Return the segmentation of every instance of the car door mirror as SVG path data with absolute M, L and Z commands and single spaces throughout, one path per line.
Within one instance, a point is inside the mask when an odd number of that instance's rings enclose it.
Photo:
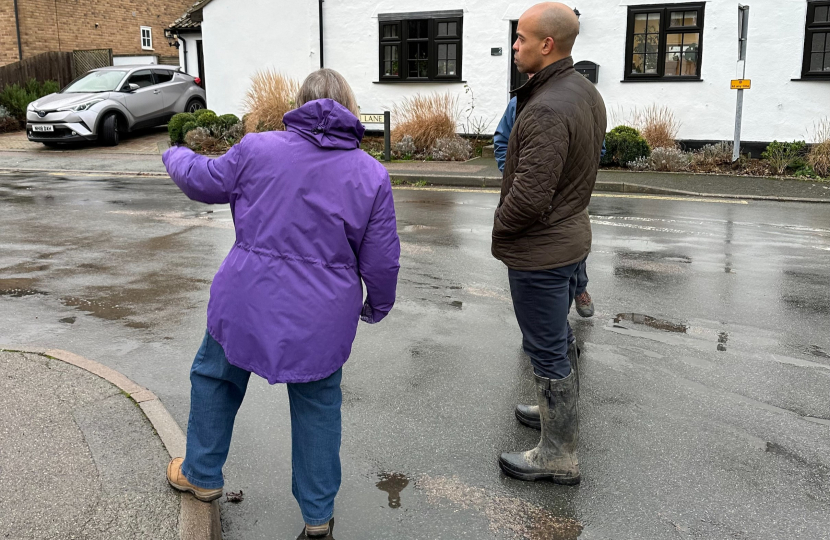
M 140 86 L 134 83 L 128 83 L 127 85 L 126 83 L 122 89 L 123 92 L 127 92 L 130 93 L 135 91 L 139 89 L 141 87 Z

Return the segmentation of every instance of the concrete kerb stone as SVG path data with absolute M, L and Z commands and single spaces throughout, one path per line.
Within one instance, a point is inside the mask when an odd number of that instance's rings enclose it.
M 158 435 L 171 457 L 184 456 L 186 448 L 186 437 L 176 422 L 155 394 L 139 385 L 120 373 L 99 363 L 67 351 L 26 346 L 0 346 L 0 351 L 34 354 L 45 356 L 67 363 L 96 375 L 112 384 L 121 390 L 140 407 Z M 208 504 L 199 501 L 189 494 L 182 493 L 179 522 L 179 533 L 181 540 L 222 540 L 222 532 L 218 500 Z

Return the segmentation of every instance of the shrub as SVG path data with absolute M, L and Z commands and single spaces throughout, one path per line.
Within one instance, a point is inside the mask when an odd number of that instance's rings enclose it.
M 438 139 L 435 144 L 432 150 L 432 158 L 436 161 L 465 161 L 470 159 L 473 150 L 472 145 L 469 141 L 457 135 L 453 137 Z
M 783 174 L 788 168 L 797 168 L 803 164 L 803 157 L 806 152 L 807 147 L 804 141 L 791 142 L 793 143 L 773 141 L 762 154 L 762 158 L 768 162 L 773 171 L 779 175 Z
M 222 130 L 229 130 L 234 126 L 240 123 L 240 119 L 236 115 L 232 114 L 225 114 L 218 117 L 217 123 Z
M 21 121 L 25 120 L 26 112 L 28 105 L 32 102 L 44 96 L 59 91 L 59 86 L 53 81 L 48 81 L 44 83 L 40 83 L 35 79 L 31 79 L 23 85 L 15 84 L 7 85 L 0 93 L 0 105 L 6 108 L 11 115 Z
M 196 115 L 196 123 L 199 127 L 206 128 L 212 131 L 218 123 L 218 116 L 212 111 L 208 110 L 205 112 L 201 112 L 201 114 Z
M 245 130 L 243 122 L 237 122 L 229 128 L 224 132 L 222 137 L 224 141 L 229 147 L 234 145 L 240 142 L 245 134 Z
M 647 157 L 650 153 L 650 148 L 645 140 L 636 129 L 626 126 L 618 126 L 610 131 L 606 137 L 606 155 L 602 160 L 604 164 L 610 164 L 625 165 L 642 157 Z
M 295 101 L 300 85 L 296 80 L 271 70 L 257 72 L 252 79 L 252 84 L 246 95 L 244 103 L 248 112 L 245 116 L 245 128 L 247 132 L 254 132 L 284 130 L 283 117 L 287 112 L 295 108 Z
M 672 172 L 677 172 L 688 171 L 692 161 L 692 155 L 677 148 L 657 147 L 650 153 L 649 159 L 653 170 L 657 171 Z
M 818 176 L 825 177 L 830 177 L 830 118 L 826 118 L 814 124 L 813 135 L 814 144 L 807 158 L 809 164 Z
M 195 115 L 190 113 L 181 113 L 174 115 L 168 123 L 168 131 L 170 138 L 172 144 L 179 144 L 184 142 L 184 133 L 183 129 L 184 125 L 191 122 L 195 122 Z
M 706 145 L 692 155 L 692 169 L 699 172 L 712 172 L 717 170 L 724 165 L 729 165 L 732 163 L 733 143 L 729 142 L 722 142 L 715 144 Z
M 219 148 L 219 140 L 215 137 L 213 135 L 209 129 L 204 127 L 197 127 L 187 132 L 185 136 L 185 142 L 187 146 L 195 151 L 210 153 L 216 152 Z
M 203 115 L 209 113 L 213 113 L 213 111 L 205 108 L 206 109 L 199 109 L 195 111 L 192 113 L 196 120 L 198 120 Z
M 0 133 L 3 133 L 20 129 L 20 122 L 15 118 L 11 114 L 6 108 L 0 105 Z
M 656 104 L 642 110 L 635 109 L 632 114 L 631 124 L 638 128 L 642 136 L 646 141 L 651 149 L 662 148 L 673 148 L 677 146 L 676 137 L 680 127 L 680 124 L 668 107 L 658 107 Z
M 410 159 L 417 151 L 417 149 L 414 142 L 413 137 L 409 135 L 404 135 L 394 146 L 394 150 L 397 155 L 401 158 L 406 159 Z
M 183 125 L 182 130 L 182 137 L 184 142 L 186 143 L 186 136 L 189 132 L 194 130 L 199 127 L 196 121 L 188 121 Z
M 392 144 L 397 144 L 407 135 L 412 138 L 417 153 L 425 154 L 430 152 L 439 139 L 451 138 L 456 136 L 456 126 L 459 115 L 457 98 L 448 93 L 423 96 L 419 94 L 411 98 L 407 98 L 400 104 L 395 106 L 393 112 L 396 123 L 391 135 Z

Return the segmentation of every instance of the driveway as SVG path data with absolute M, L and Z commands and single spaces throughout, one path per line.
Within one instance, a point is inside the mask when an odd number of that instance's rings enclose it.
M 7 151 L 15 151 L 32 153 L 41 156 L 45 156 L 69 153 L 82 155 L 91 154 L 121 154 L 144 155 L 160 155 L 169 140 L 168 132 L 166 127 L 158 127 L 125 135 L 117 147 L 105 147 L 95 143 L 63 145 L 56 148 L 48 148 L 42 144 L 28 141 L 25 131 L 4 134 L 0 134 L 0 152 Z

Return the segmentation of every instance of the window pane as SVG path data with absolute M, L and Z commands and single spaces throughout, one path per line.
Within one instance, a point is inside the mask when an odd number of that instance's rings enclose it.
M 135 73 L 129 78 L 128 83 L 132 84 L 136 84 L 142 88 L 154 85 L 155 83 L 151 72 L 149 71 L 140 71 Z
M 458 36 L 457 25 L 456 21 L 451 23 L 449 23 L 448 31 L 448 35 L 451 36 Z
M 670 27 L 682 27 L 684 24 L 684 12 L 671 12 L 670 21 Z
M 448 59 L 451 60 L 456 60 L 457 58 L 457 45 L 455 44 L 449 44 L 448 47 Z
M 671 27 L 696 26 L 698 22 L 698 11 L 687 11 L 685 12 L 671 12 L 670 28 Z
M 822 71 L 822 66 L 824 57 L 824 53 L 813 53 L 811 56 L 810 72 L 818 72 Z
M 824 64 L 824 71 L 830 71 L 830 53 L 826 53 L 825 55 Z
M 645 51 L 646 43 L 647 39 L 647 35 L 644 34 L 640 35 L 635 35 L 633 39 L 633 53 L 644 53 Z
M 658 54 L 645 54 L 645 73 L 652 74 L 656 74 L 658 66 Z
M 446 75 L 447 73 L 447 61 L 445 60 L 439 60 L 438 63 L 438 75 Z
M 648 24 L 647 28 L 649 33 L 658 33 L 660 30 L 660 13 L 650 13 L 648 16 Z
M 830 21 L 830 6 L 818 6 L 815 10 L 814 22 L 826 22 Z
M 634 31 L 635 34 L 642 34 L 646 33 L 647 22 L 648 18 L 648 14 L 635 14 Z
M 414 20 L 408 22 L 409 26 L 409 38 L 413 39 L 428 38 L 427 21 L 423 20 Z
M 428 62 L 424 61 L 419 61 L 419 77 L 425 78 L 428 77 Z
M 697 26 L 698 22 L 698 12 L 696 11 L 685 12 L 685 19 L 684 26 Z
M 446 37 L 448 34 L 448 23 L 438 23 L 438 36 L 441 37 Z
M 633 54 L 632 59 L 632 73 L 636 73 L 640 74 L 644 73 L 644 55 L 640 54 Z
M 445 60 L 448 58 L 447 53 L 447 45 L 445 44 L 439 44 L 438 49 L 438 57 L 439 63 L 441 60 Z
M 457 74 L 456 72 L 457 68 L 457 64 L 456 60 L 449 60 L 448 63 L 447 74 L 451 76 L 453 76 Z M 828 55 L 828 59 L 830 59 L 830 55 Z
M 646 47 L 645 52 L 650 53 L 657 53 L 659 46 L 659 35 L 648 35 L 646 42 Z
M 384 25 L 383 30 L 383 38 L 399 38 L 398 28 L 398 24 L 390 24 L 388 25 Z
M 825 33 L 814 33 L 812 43 L 812 52 L 821 52 L 825 50 L 825 41 L 827 34 Z

